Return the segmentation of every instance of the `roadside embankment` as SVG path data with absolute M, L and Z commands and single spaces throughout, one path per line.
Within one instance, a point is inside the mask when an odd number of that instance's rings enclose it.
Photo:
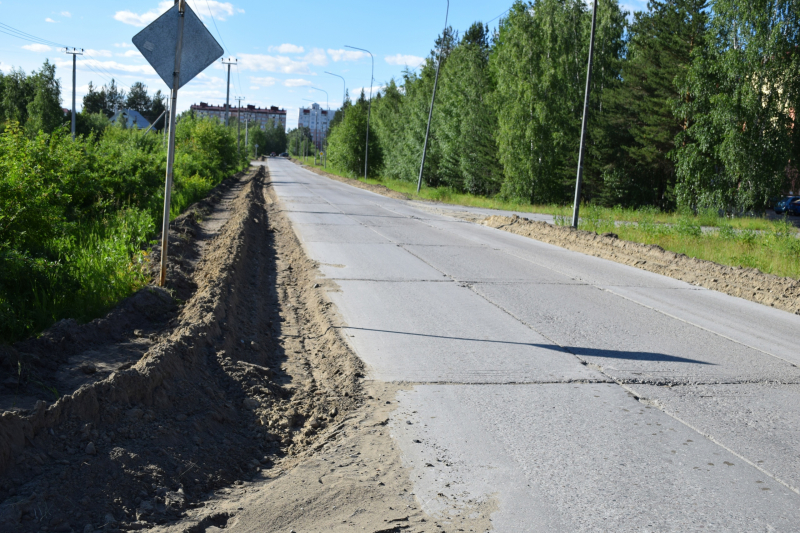
M 599 234 L 563 226 L 558 226 L 517 217 L 491 216 L 483 220 L 482 224 L 568 249 L 614 261 L 666 276 L 800 315 L 800 281 L 791 278 L 774 276 L 752 268 L 732 267 L 671 252 L 655 245 L 648 245 L 622 240 L 612 233 Z
M 170 266 L 167 291 L 151 286 L 136 293 L 103 318 L 83 325 L 64 320 L 39 337 L 4 349 L 2 361 L 4 394 L 0 417 L 0 531 L 115 531 L 143 529 L 177 520 L 219 487 L 240 484 L 284 458 L 294 456 L 312 445 L 318 432 L 339 421 L 358 404 L 361 365 L 332 326 L 332 310 L 288 224 L 275 224 L 270 215 L 270 199 L 263 193 L 267 178 L 263 167 L 230 179 L 211 198 L 196 205 L 171 224 Z

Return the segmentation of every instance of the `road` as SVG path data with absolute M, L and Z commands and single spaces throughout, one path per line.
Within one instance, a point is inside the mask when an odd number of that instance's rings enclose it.
M 369 369 L 367 378 L 404 384 L 390 426 L 411 470 L 417 500 L 430 513 L 467 511 L 476 501 L 493 502 L 495 531 L 800 531 L 800 382 L 800 317 L 664 277 L 425 210 L 315 175 L 287 161 L 269 159 L 272 183 L 309 256 L 319 262 L 321 273 L 339 286 L 329 294 L 344 321 L 347 340 Z

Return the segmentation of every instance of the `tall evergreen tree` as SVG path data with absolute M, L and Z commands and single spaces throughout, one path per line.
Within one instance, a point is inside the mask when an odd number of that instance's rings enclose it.
M 614 131 L 618 132 L 618 145 L 622 145 L 622 152 L 616 154 L 615 172 L 607 176 L 606 203 L 634 205 L 651 204 L 666 208 L 674 206 L 675 167 L 670 155 L 675 147 L 675 138 L 685 125 L 676 115 L 674 109 L 682 97 L 679 87 L 683 86 L 690 66 L 693 51 L 704 46 L 707 18 L 705 0 L 650 0 L 647 12 L 637 12 L 629 29 L 630 41 L 619 87 L 608 92 L 608 109 L 611 115 L 609 121 Z
M 27 104 L 27 119 L 25 127 L 29 135 L 34 136 L 40 131 L 50 133 L 58 127 L 66 123 L 66 119 L 61 104 L 61 92 L 60 81 L 55 77 L 57 68 L 46 59 L 44 64 L 40 70 L 29 77 L 29 81 L 33 90 L 33 99 Z
M 135 110 L 140 113 L 145 113 L 149 112 L 152 105 L 152 100 L 149 95 L 147 88 L 142 82 L 134 82 L 131 86 L 126 98 L 124 108 Z

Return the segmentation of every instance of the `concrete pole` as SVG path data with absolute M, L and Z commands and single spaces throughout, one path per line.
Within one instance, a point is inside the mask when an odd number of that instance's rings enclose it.
M 83 55 L 83 48 L 79 53 L 75 47 L 71 51 L 65 49 L 65 53 L 73 55 L 72 84 L 72 100 L 71 123 L 71 130 L 72 140 L 75 141 L 76 131 L 76 55 Z

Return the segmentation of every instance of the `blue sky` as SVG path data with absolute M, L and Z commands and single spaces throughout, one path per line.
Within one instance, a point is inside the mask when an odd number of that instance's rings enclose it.
M 189 0 L 190 5 L 225 49 L 225 56 L 239 58 L 239 65 L 231 71 L 231 96 L 245 96 L 244 103 L 266 106 L 274 105 L 287 109 L 287 127 L 296 127 L 299 107 L 311 105 L 310 99 L 326 106 L 326 94 L 311 87 L 328 91 L 330 108 L 338 107 L 342 99 L 342 80 L 324 73 L 328 71 L 344 76 L 350 93 L 357 96 L 362 87 L 370 87 L 370 59 L 367 54 L 346 49 L 344 44 L 367 49 L 374 54 L 376 88 L 392 77 L 399 78 L 406 65 L 413 68 L 429 53 L 444 24 L 446 0 L 406 0 L 402 2 L 355 0 L 336 2 L 316 0 L 296 0 L 288 2 Z M 131 38 L 143 27 L 172 5 L 172 1 L 141 1 L 136 3 L 41 0 L 35 3 L 18 0 L 0 0 L 0 22 L 42 39 L 87 50 L 87 55 L 79 57 L 77 80 L 78 106 L 90 80 L 99 87 L 114 77 L 124 89 L 136 81 L 143 81 L 153 93 L 157 89 L 167 92 L 165 85 L 131 44 Z M 57 64 L 65 107 L 69 107 L 71 82 L 71 58 L 53 46 L 30 42 L 0 32 L 0 69 L 7 71 L 12 67 L 21 67 L 27 72 L 39 68 L 46 57 Z M 219 105 L 225 100 L 226 71 L 216 63 L 180 90 L 178 106 L 181 111 L 200 100 Z M 510 7 L 512 0 L 451 0 L 449 24 L 463 32 L 472 22 L 492 20 Z M 628 8 L 643 8 L 644 1 L 627 1 Z

